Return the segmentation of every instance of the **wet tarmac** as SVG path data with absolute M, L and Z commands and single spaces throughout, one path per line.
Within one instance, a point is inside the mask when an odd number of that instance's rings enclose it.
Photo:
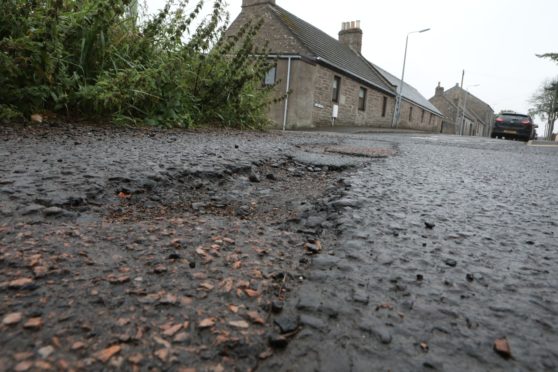
M 304 328 L 284 353 L 268 361 L 263 370 L 299 371 L 405 371 L 428 370 L 457 371 L 549 371 L 558 369 L 558 274 L 558 149 L 534 149 L 517 142 L 441 136 L 376 136 L 371 138 L 384 140 L 398 149 L 398 154 L 381 162 L 372 162 L 346 177 L 342 208 L 336 208 L 336 200 L 330 206 L 328 219 L 339 228 L 337 242 L 313 261 L 302 286 L 292 298 L 287 309 Z M 508 350 L 495 349 L 495 341 L 506 340 Z M 368 137 L 351 140 L 358 144 L 366 143 Z
M 117 129 L 66 125 L 54 127 L 1 128 L 0 151 L 0 370 L 67 369 L 181 370 L 186 371 L 254 370 L 333 371 L 408 370 L 555 370 L 558 366 L 558 337 L 555 321 L 558 317 L 558 187 L 558 150 L 551 148 L 535 148 L 516 142 L 446 136 L 371 134 L 195 132 Z

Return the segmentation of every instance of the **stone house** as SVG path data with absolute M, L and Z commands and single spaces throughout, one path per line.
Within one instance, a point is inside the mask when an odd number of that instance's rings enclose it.
M 226 35 L 234 35 L 248 22 L 263 19 L 263 25 L 256 37 L 256 43 L 268 43 L 270 54 L 276 61 L 276 65 L 266 76 L 264 84 L 276 84 L 278 96 L 290 91 L 287 99 L 272 105 L 268 116 L 279 127 L 287 128 L 347 125 L 382 127 L 390 127 L 392 123 L 396 94 L 400 80 L 372 63 L 362 56 L 361 51 L 363 33 L 358 22 L 344 22 L 338 40 L 276 5 L 276 0 L 243 0 L 241 14 L 231 23 Z M 403 88 L 400 127 L 432 131 L 440 131 L 443 114 L 411 85 L 405 84 Z
M 441 131 L 444 133 L 461 134 L 468 136 L 490 136 L 494 118 L 494 111 L 489 105 L 462 88 L 457 84 L 446 92 L 439 82 L 434 95 L 429 101 L 438 108 L 444 114 Z M 464 111 L 465 120 L 462 120 Z

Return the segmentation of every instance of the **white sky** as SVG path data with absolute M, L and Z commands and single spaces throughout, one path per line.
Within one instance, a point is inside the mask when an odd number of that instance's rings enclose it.
M 428 99 L 434 95 L 434 89 L 439 81 L 445 89 L 449 89 L 461 80 L 462 70 L 465 70 L 465 88 L 469 87 L 470 92 L 491 105 L 495 112 L 505 109 L 526 113 L 529 108 L 529 99 L 544 81 L 558 76 L 558 64 L 548 60 L 537 58 L 535 54 L 558 52 L 558 0 L 390 0 L 386 1 L 346 0 L 276 0 L 278 5 L 336 38 L 343 21 L 360 20 L 363 31 L 363 56 L 400 78 L 403 61 L 405 38 L 408 32 L 431 27 L 429 32 L 410 35 L 405 80 L 416 88 Z M 231 21 L 240 13 L 242 0 L 228 0 Z M 149 0 L 150 11 L 162 7 L 165 0 Z M 544 132 L 540 121 L 539 135 Z

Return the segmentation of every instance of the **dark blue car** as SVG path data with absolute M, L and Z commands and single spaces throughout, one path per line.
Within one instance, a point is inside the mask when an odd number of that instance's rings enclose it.
M 536 127 L 531 117 L 527 115 L 516 113 L 504 112 L 497 115 L 492 131 L 491 136 L 493 138 L 497 138 L 516 139 L 524 141 L 528 141 L 533 138 L 536 132 L 535 129 Z

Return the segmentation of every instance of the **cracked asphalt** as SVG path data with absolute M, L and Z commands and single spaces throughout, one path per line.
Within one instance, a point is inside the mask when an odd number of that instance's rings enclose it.
M 434 135 L 389 134 L 190 132 L 74 126 L 2 128 L 0 148 L 0 370 L 67 369 L 179 370 L 188 371 L 257 370 L 299 371 L 516 370 L 550 371 L 558 369 L 558 275 L 558 148 L 529 147 L 519 142 Z

